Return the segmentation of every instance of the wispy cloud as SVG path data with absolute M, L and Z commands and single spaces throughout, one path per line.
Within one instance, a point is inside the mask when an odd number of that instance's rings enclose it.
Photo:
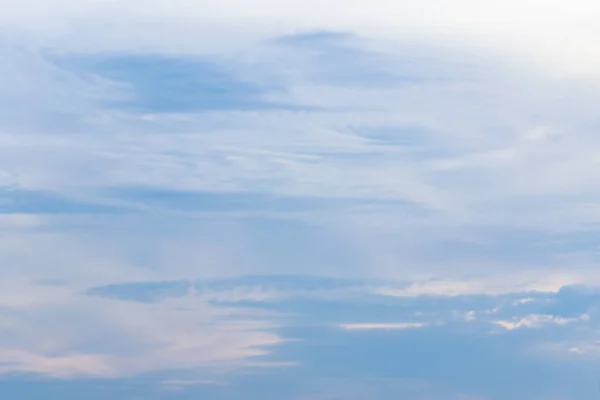
M 181 369 L 224 368 L 241 367 L 248 361 L 266 354 L 265 348 L 281 343 L 283 339 L 269 331 L 273 324 L 257 313 L 213 307 L 199 299 L 189 298 L 171 299 L 155 304 L 117 302 L 107 299 L 96 299 L 81 295 L 68 294 L 63 291 L 62 299 L 57 296 L 58 289 L 40 305 L 17 308 L 3 302 L 2 322 L 4 327 L 0 357 L 2 361 L 2 372 L 19 372 L 39 374 L 62 378 L 87 377 L 120 377 L 158 371 Z M 61 323 L 53 327 L 46 326 L 53 318 L 59 318 Z M 30 291 L 27 295 L 37 295 Z M 85 319 L 85 325 L 80 324 Z
M 339 325 L 342 329 L 349 330 L 375 330 L 379 329 L 386 330 L 403 329 L 420 328 L 426 325 L 422 323 L 412 322 L 399 322 L 397 323 L 348 323 Z
M 536 1 L 373 1 L 256 0 L 251 7 L 238 0 L 223 0 L 214 4 L 177 0 L 149 5 L 139 0 L 112 1 L 38 0 L 8 4 L 0 17 L 0 259 L 0 374 L 21 373 L 57 378 L 160 376 L 154 380 L 182 390 L 227 390 L 211 382 L 230 382 L 217 373 L 273 366 L 285 377 L 286 366 L 297 365 L 297 377 L 323 382 L 309 371 L 319 365 L 362 377 L 351 397 L 394 398 L 401 394 L 471 393 L 471 386 L 488 395 L 491 378 L 468 379 L 456 369 L 426 366 L 421 349 L 437 348 L 447 364 L 466 354 L 480 366 L 492 358 L 508 373 L 526 357 L 561 354 L 588 360 L 596 353 L 599 186 L 597 114 L 600 55 L 597 44 L 599 7 L 583 0 L 540 4 Z M 383 379 L 381 389 L 368 390 L 377 379 L 360 368 L 385 374 L 392 370 L 427 382 L 414 386 Z M 298 398 L 352 398 L 330 381 L 314 393 L 298 385 Z M 311 347 L 315 337 L 337 344 L 316 352 Z M 380 362 L 391 353 L 410 359 L 404 364 Z M 354 360 L 347 348 L 372 350 Z M 374 334 L 389 346 L 384 351 L 371 341 Z M 495 388 L 505 398 L 516 398 L 504 388 Z M 347 366 L 327 364 L 346 356 Z M 498 350 L 508 342 L 514 354 Z
M 511 321 L 501 320 L 494 322 L 497 324 L 508 330 L 518 329 L 524 327 L 537 327 L 549 324 L 565 325 L 566 324 L 579 321 L 588 321 L 590 317 L 586 313 L 578 318 L 564 318 L 551 315 L 536 315 L 534 314 Z

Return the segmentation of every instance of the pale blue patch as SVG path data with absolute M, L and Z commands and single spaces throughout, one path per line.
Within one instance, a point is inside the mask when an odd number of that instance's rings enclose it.
M 251 276 L 244 276 L 228 279 L 223 279 L 207 281 L 196 281 L 196 287 L 199 291 L 208 289 L 215 290 L 228 290 L 243 287 L 259 287 L 261 288 L 280 291 L 284 293 L 302 291 L 327 290 L 333 290 L 346 289 L 364 285 L 364 281 L 357 279 L 332 278 L 311 276 L 295 275 L 255 275 Z
M 140 282 L 107 285 L 99 287 L 91 288 L 86 292 L 88 295 L 99 296 L 124 300 L 146 302 L 153 302 L 172 297 L 180 297 L 190 293 L 192 288 L 199 294 L 210 292 L 224 292 L 241 288 L 253 289 L 272 290 L 284 293 L 289 292 L 294 293 L 306 291 L 346 289 L 364 285 L 363 281 L 352 279 L 342 279 L 293 275 L 278 275 L 262 276 L 257 275 L 223 279 L 188 281 Z
M 569 370 L 550 365 L 541 360 L 535 361 L 524 359 L 521 354 L 527 342 L 517 336 L 489 335 L 445 327 L 433 327 L 414 330 L 345 331 L 325 328 L 295 329 L 285 332 L 290 336 L 304 339 L 284 346 L 279 353 L 287 358 L 302 358 L 304 368 L 290 373 L 300 375 L 299 380 L 305 382 L 318 381 L 325 378 L 338 380 L 340 385 L 337 389 L 343 392 L 343 382 L 362 382 L 368 386 L 380 380 L 425 382 L 430 389 L 422 388 L 409 399 L 416 399 L 428 394 L 441 399 L 462 393 L 477 395 L 487 399 L 529 399 L 533 396 L 555 395 L 562 390 L 564 394 L 591 393 L 596 389 L 593 381 L 577 375 L 577 369 Z M 393 394 L 399 397 L 410 395 L 399 388 Z M 378 397 L 378 389 L 374 386 L 369 391 Z M 352 392 L 344 395 L 352 397 Z
M 291 50 L 298 55 L 298 60 L 302 63 L 302 57 L 306 57 L 310 61 L 301 72 L 306 80 L 312 83 L 346 86 L 377 88 L 384 88 L 393 85 L 402 85 L 443 79 L 448 71 L 440 70 L 431 71 L 423 66 L 423 61 L 417 55 L 408 53 L 403 59 L 392 59 L 384 53 L 365 47 L 360 38 L 352 34 L 340 32 L 310 32 L 306 33 L 281 37 L 271 42 L 276 46 L 280 46 Z
M 108 213 L 112 214 L 121 213 L 126 210 L 121 207 L 113 206 L 91 201 L 85 201 L 66 197 L 58 193 L 46 191 L 33 191 L 27 190 L 15 189 L 0 191 L 0 214 L 14 214 L 12 213 L 36 214 L 91 213 Z
M 157 302 L 167 298 L 178 297 L 182 297 L 189 293 L 191 287 L 191 283 L 186 281 L 175 281 L 173 282 L 147 282 L 120 284 L 115 284 L 99 287 L 89 289 L 86 293 L 92 296 L 99 296 L 123 300 L 143 302 Z
M 184 212 L 191 212 L 195 211 L 208 212 L 296 212 L 338 207 L 358 202 L 359 200 L 334 199 L 310 197 L 280 196 L 257 192 L 228 192 L 171 190 L 159 188 L 143 187 L 124 187 L 122 188 L 108 188 L 98 192 L 99 196 L 156 207 L 160 209 L 174 209 Z
M 582 286 L 565 286 L 554 296 L 550 300 L 549 304 L 540 306 L 540 311 L 546 313 L 569 318 L 576 317 L 589 312 L 597 313 L 600 309 L 600 290 Z
M 270 108 L 286 108 L 286 105 L 272 103 L 265 100 L 265 94 L 279 88 L 272 86 L 248 82 L 236 78 L 235 74 L 224 69 L 217 63 L 206 59 L 162 56 L 150 54 L 134 55 L 105 54 L 101 55 L 73 57 L 59 60 L 59 64 L 84 76 L 95 75 L 121 85 L 123 90 L 131 95 L 130 100 L 113 102 L 113 106 L 120 107 L 146 112 L 185 112 L 213 110 L 250 110 Z
M 6 398 L 24 400 L 44 400 L 49 399 L 72 400 L 105 400 L 109 399 L 116 400 L 165 400 L 169 399 L 182 400 L 197 400 L 198 390 L 186 390 L 182 392 L 164 390 L 156 377 L 140 377 L 132 379 L 102 379 L 96 380 L 92 379 L 70 380 L 47 380 L 43 379 L 35 380 L 30 378 L 8 377 L 0 382 L 0 395 Z M 212 399 L 218 399 L 219 389 L 209 386 L 202 389 L 201 393 Z
M 413 202 L 384 198 L 375 198 L 369 195 L 340 197 L 280 195 L 261 191 L 246 191 L 230 192 L 194 190 L 173 190 L 156 187 L 130 186 L 122 187 L 103 188 L 92 193 L 101 201 L 113 201 L 141 205 L 155 210 L 172 211 L 177 211 L 181 213 L 208 212 L 218 215 L 222 213 L 233 213 L 237 212 L 246 213 L 264 214 L 268 213 L 285 215 L 289 214 L 316 211 L 330 211 L 334 213 L 357 206 L 394 207 L 396 212 L 409 212 L 413 215 L 422 215 L 429 212 L 426 208 Z
M 422 146 L 426 146 L 428 150 L 432 150 L 431 147 L 435 147 L 436 143 L 431 143 L 432 133 L 423 128 L 416 126 L 412 127 L 408 126 L 370 125 L 372 126 L 360 127 L 352 130 L 359 135 L 369 139 L 378 144 L 392 145 L 406 147 L 415 150 Z

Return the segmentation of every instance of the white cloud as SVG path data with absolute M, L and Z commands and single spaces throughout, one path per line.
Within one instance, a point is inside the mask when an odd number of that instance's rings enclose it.
M 483 274 L 476 278 L 450 279 L 444 278 L 430 279 L 416 278 L 414 282 L 407 285 L 374 287 L 372 290 L 376 293 L 394 297 L 439 296 L 479 295 L 477 294 L 494 295 L 516 293 L 539 292 L 558 292 L 562 287 L 577 284 L 598 284 L 598 280 L 593 280 L 593 273 L 583 274 L 570 271 L 560 271 L 532 270 L 526 272 L 506 274 L 488 275 Z
M 147 304 L 88 297 L 73 293 L 70 288 L 54 288 L 52 295 L 32 307 L 23 308 L 3 301 L 0 317 L 2 328 L 0 354 L 0 373 L 23 372 L 40 374 L 58 378 L 89 377 L 120 377 L 148 372 L 184 369 L 195 370 L 209 368 L 213 371 L 253 364 L 254 357 L 266 354 L 271 346 L 281 343 L 283 339 L 268 330 L 274 326 L 257 312 L 214 307 L 194 296 L 165 300 L 157 304 Z M 28 287 L 24 295 L 34 297 L 46 287 L 40 285 Z
M 534 314 L 512 320 L 502 320 L 494 321 L 494 323 L 508 330 L 512 330 L 525 327 L 528 328 L 536 328 L 548 325 L 564 325 L 575 322 L 582 321 L 588 321 L 591 317 L 586 314 L 576 318 L 565 318 L 552 315 Z
M 593 1 L 587 0 L 541 2 L 537 0 L 518 1 L 514 0 L 504 2 L 465 0 L 460 1 L 430 0 L 419 2 L 381 0 L 329 1 L 325 7 L 321 2 L 292 0 L 281 1 L 263 0 L 254 2 L 252 7 L 247 7 L 241 0 L 230 0 L 212 4 L 182 0 L 156 3 L 155 7 L 149 8 L 140 0 L 118 1 L 80 1 L 70 0 L 32 1 L 25 4 L 4 0 L 11 5 L 1 19 L 6 26 L 25 27 L 49 36 L 48 41 L 56 43 L 58 38 L 84 47 L 134 49 L 153 46 L 165 49 L 187 50 L 210 45 L 205 33 L 216 32 L 220 34 L 210 36 L 210 40 L 229 39 L 229 44 L 256 31 L 263 34 L 287 33 L 299 30 L 329 29 L 357 32 L 381 37 L 420 41 L 432 41 L 441 45 L 467 45 L 474 51 L 490 51 L 534 62 L 537 67 L 556 72 L 596 74 L 600 60 L 595 39 L 599 32 L 595 22 L 600 14 L 600 9 Z
M 527 304 L 535 301 L 535 299 L 530 297 L 524 297 L 526 298 L 521 298 L 514 301 L 513 304 L 516 305 L 523 304 Z
M 471 321 L 475 321 L 477 318 L 476 312 L 471 310 L 464 314 L 464 320 L 469 322 Z

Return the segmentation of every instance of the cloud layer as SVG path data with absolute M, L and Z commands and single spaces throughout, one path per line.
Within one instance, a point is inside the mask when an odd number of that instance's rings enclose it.
M 582 387 L 538 389 L 562 374 L 581 386 L 597 362 L 597 281 L 600 174 L 598 151 L 599 6 L 589 1 L 385 1 L 253 1 L 224 0 L 214 4 L 179 0 L 148 5 L 138 0 L 37 0 L 24 3 L 9 2 L 0 16 L 0 260 L 0 373 L 5 377 L 36 375 L 72 383 L 77 379 L 146 380 L 166 383 L 144 394 L 233 399 L 246 392 L 276 396 L 293 387 L 298 399 L 372 398 L 529 398 L 571 392 L 585 397 Z M 522 391 L 516 393 L 496 383 L 474 365 L 495 366 Z M 16 384 L 8 377 L 0 386 Z M 11 397 L 23 398 L 24 388 Z

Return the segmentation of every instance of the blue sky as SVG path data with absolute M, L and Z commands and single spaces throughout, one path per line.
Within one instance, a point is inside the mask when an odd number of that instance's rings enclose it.
M 311 0 L 257 1 L 223 0 L 216 4 L 176 0 L 148 3 L 140 1 L 35 0 L 26 5 L 9 0 L 0 18 L 0 313 L 0 397 L 25 400 L 58 399 L 243 399 L 574 400 L 597 399 L 600 370 L 600 185 L 598 115 L 600 57 L 598 47 L 600 7 L 589 1 L 446 1 L 332 0 L 326 4 Z

